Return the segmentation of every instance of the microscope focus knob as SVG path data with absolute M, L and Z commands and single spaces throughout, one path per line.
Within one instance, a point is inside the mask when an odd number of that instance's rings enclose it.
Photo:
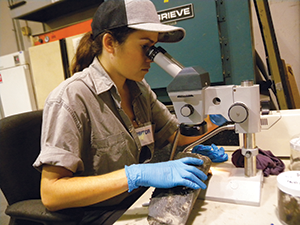
M 229 109 L 228 114 L 229 118 L 234 122 L 237 123 L 241 123 L 245 121 L 248 117 L 248 115 L 249 115 L 247 106 L 243 103 L 234 103 Z
M 181 115 L 184 117 L 188 117 L 194 113 L 194 108 L 193 106 L 189 104 L 185 104 L 180 110 Z

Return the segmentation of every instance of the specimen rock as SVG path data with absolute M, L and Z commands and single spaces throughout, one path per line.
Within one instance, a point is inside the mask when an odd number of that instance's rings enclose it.
M 196 190 L 181 186 L 168 189 L 164 189 L 156 188 L 152 195 L 149 207 L 149 211 L 147 220 L 150 225 L 160 225 L 164 224 L 169 225 L 184 225 L 188 219 L 188 218 L 201 189 Z M 206 174 L 208 174 L 212 161 L 207 157 L 199 154 L 193 153 L 183 153 L 181 152 L 176 155 L 175 159 L 187 157 L 195 157 L 203 160 L 204 162 L 202 166 L 196 166 Z

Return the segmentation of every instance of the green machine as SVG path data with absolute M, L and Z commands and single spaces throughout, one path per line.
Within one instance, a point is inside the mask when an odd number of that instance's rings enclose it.
M 209 73 L 212 84 L 239 84 L 245 80 L 254 80 L 254 50 L 252 42 L 251 17 L 250 5 L 249 0 L 151 0 L 155 5 L 162 23 L 183 27 L 186 31 L 186 37 L 181 41 L 177 43 L 158 43 L 157 46 L 161 46 L 180 63 L 185 67 L 192 66 L 200 66 Z M 173 78 L 160 68 L 160 67 L 153 63 L 149 72 L 145 78 L 157 95 L 160 100 L 165 103 L 170 102 L 165 89 Z

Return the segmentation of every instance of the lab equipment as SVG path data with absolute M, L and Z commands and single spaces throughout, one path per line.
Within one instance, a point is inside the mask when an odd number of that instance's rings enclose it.
M 295 170 L 300 171 L 300 134 L 293 136 L 291 140 L 290 141 L 291 156 L 290 157 L 290 170 Z
M 35 94 L 33 90 L 33 84 L 29 67 L 27 54 L 23 51 L 13 53 L 0 57 L 0 118 L 1 118 L 21 113 L 26 112 L 32 111 L 37 109 L 36 103 Z
M 150 186 L 158 188 L 171 188 L 177 186 L 185 186 L 193 189 L 206 188 L 206 185 L 200 180 L 206 180 L 207 176 L 201 171 L 194 166 L 200 166 L 204 163 L 201 159 L 191 158 L 185 158 L 172 161 L 158 163 L 138 164 L 134 164 L 129 166 L 125 166 L 126 175 L 128 180 L 129 192 L 136 188 L 140 186 L 148 187 Z
M 278 212 L 279 220 L 284 224 L 291 225 L 295 225 L 299 224 L 300 218 L 300 171 L 288 171 L 278 175 L 277 179 L 278 195 Z
M 255 143 L 255 133 L 260 132 L 260 102 L 259 85 L 254 85 L 252 81 L 245 81 L 240 85 L 209 86 L 210 82 L 208 73 L 200 67 L 189 67 L 181 68 L 179 63 L 163 50 L 152 46 L 146 55 L 166 71 L 171 71 L 170 75 L 174 78 L 167 88 L 168 93 L 174 106 L 176 115 L 180 123 L 188 125 L 189 128 L 195 125 L 199 125 L 195 129 L 196 131 L 201 130 L 205 132 L 207 129 L 199 129 L 206 126 L 204 120 L 207 115 L 216 114 L 220 114 L 227 120 L 235 123 L 235 129 L 236 133 L 242 133 L 243 137 L 244 145 L 242 149 L 242 153 L 245 157 L 245 175 L 250 177 L 256 175 L 256 162 L 255 157 L 258 153 Z M 195 132 L 196 136 L 200 132 Z M 173 70 L 174 66 L 177 70 Z
M 242 134 L 243 140 L 242 154 L 244 157 L 245 167 L 242 173 L 241 168 L 225 168 L 227 180 L 225 182 L 222 175 L 215 174 L 210 181 L 210 186 L 215 187 L 212 183 L 216 182 L 216 185 L 223 185 L 223 191 L 220 197 L 219 187 L 209 193 L 209 188 L 206 197 L 212 196 L 212 199 L 237 203 L 253 205 L 260 205 L 260 200 L 262 176 L 262 171 L 257 171 L 256 164 L 256 156 L 259 152 L 255 142 L 255 133 L 260 132 L 261 128 L 260 119 L 260 98 L 259 85 L 253 84 L 253 81 L 244 81 L 239 85 L 210 86 L 209 74 L 202 67 L 181 67 L 179 63 L 163 50 L 152 46 L 147 53 L 148 57 L 168 72 L 172 66 L 178 69 L 172 69 L 170 75 L 174 78 L 168 86 L 167 91 L 175 110 L 176 115 L 180 123 L 177 133 L 189 136 L 194 136 L 204 134 L 207 130 L 205 121 L 206 115 L 221 115 L 228 121 L 232 122 L 236 133 Z M 255 197 L 251 195 L 245 195 L 245 187 L 249 189 L 254 193 Z M 178 135 L 176 135 L 171 155 L 176 147 Z M 226 126 L 226 129 L 232 129 L 232 126 Z M 178 75 L 173 75 L 178 71 Z M 235 185 L 231 185 L 234 181 Z
M 290 140 L 300 132 L 299 126 L 300 122 L 300 109 L 291 109 L 287 110 L 272 110 L 268 112 L 268 114 L 261 112 L 261 132 L 255 134 L 256 144 L 262 149 L 267 149 L 272 150 L 273 154 L 279 157 L 290 157 L 291 155 Z M 240 133 L 239 137 L 240 139 L 240 144 L 242 141 L 242 136 Z M 265 141 L 267 140 L 273 140 L 271 141 Z
M 147 54 L 147 55 L 151 60 L 155 62 L 171 76 L 173 77 L 173 78 L 177 76 L 179 72 L 183 69 L 183 66 L 169 54 L 168 54 L 166 50 L 164 50 L 161 46 L 155 47 L 154 46 L 150 48 Z

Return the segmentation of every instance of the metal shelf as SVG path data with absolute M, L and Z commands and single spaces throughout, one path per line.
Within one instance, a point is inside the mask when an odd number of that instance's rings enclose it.
M 30 0 L 22 1 L 22 4 L 16 5 L 11 5 L 11 15 L 13 19 L 19 19 L 33 21 L 46 23 L 47 22 L 55 19 L 58 17 L 83 11 L 97 6 L 104 1 L 98 0 L 62 0 L 56 1 L 50 0 L 42 1 Z

